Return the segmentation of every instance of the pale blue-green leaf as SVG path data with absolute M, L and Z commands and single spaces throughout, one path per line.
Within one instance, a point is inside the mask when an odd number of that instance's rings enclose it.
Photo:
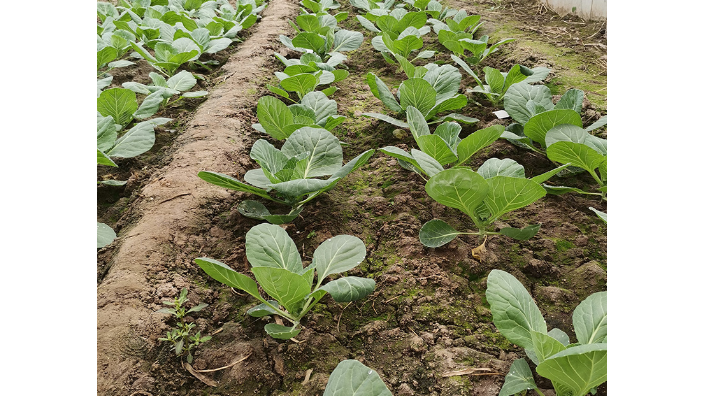
M 524 167 L 512 159 L 508 158 L 502 159 L 494 158 L 490 158 L 483 163 L 477 170 L 477 173 L 481 175 L 485 179 L 489 179 L 498 176 L 504 176 L 516 178 L 525 178 L 525 172 Z
M 328 117 L 337 114 L 337 103 L 333 100 L 329 99 L 326 95 L 320 92 L 314 91 L 305 95 L 301 101 L 301 104 L 313 110 L 315 117 L 315 122 L 319 124 Z
M 483 148 L 488 146 L 498 139 L 504 131 L 504 127 L 501 125 L 493 125 L 493 126 L 476 131 L 460 141 L 457 147 L 458 164 L 463 164 L 467 161 L 477 152 Z
M 329 379 L 323 396 L 393 396 L 375 370 L 373 370 L 356 360 L 345 360 L 340 363 L 331 374 Z
M 468 100 L 466 96 L 462 94 L 458 94 L 453 97 L 440 100 L 438 100 L 433 108 L 427 113 L 426 118 L 434 117 L 437 113 L 440 113 L 451 110 L 455 110 L 460 109 L 466 106 Z
M 430 130 L 423 113 L 410 104 L 406 109 L 406 112 L 409 128 L 414 138 L 417 142 L 420 136 L 430 135 Z
M 263 220 L 264 220 L 272 224 L 278 224 L 276 225 L 291 223 L 302 211 L 304 207 L 299 207 L 298 209 L 294 210 L 288 214 L 278 215 L 269 215 L 263 216 Z M 310 280 L 309 283 L 310 285 Z
M 264 205 L 259 202 L 250 200 L 243 200 L 238 206 L 238 212 L 246 217 L 260 220 L 264 220 L 264 217 L 272 214 L 269 211 Z
M 437 127 L 433 134 L 442 138 L 455 155 L 457 155 L 457 148 L 460 141 L 459 136 L 460 131 L 461 133 L 461 126 L 454 122 L 444 122 Z
M 524 82 L 530 84 L 542 81 L 543 80 L 547 77 L 551 70 L 549 68 L 541 67 L 537 67 L 529 70 L 532 72 L 524 81 Z
M 582 110 L 582 105 L 584 97 L 584 91 L 577 89 L 571 88 L 564 93 L 561 97 L 557 104 L 555 105 L 555 109 L 569 109 L 574 111 L 580 114 Z
M 473 124 L 479 122 L 479 120 L 475 118 L 469 117 L 459 114 L 455 113 L 451 113 L 451 114 L 446 115 L 435 119 L 434 123 L 437 123 L 445 121 L 449 121 L 451 120 L 461 122 L 465 124 Z
M 431 177 L 444 170 L 441 164 L 435 159 L 429 155 L 420 150 L 412 149 L 411 154 L 419 166 L 427 175 Z M 444 142 L 441 143 L 444 144 Z
M 264 302 L 258 291 L 257 283 L 252 279 L 231 269 L 230 267 L 223 263 L 213 259 L 203 257 L 195 259 L 195 263 L 201 267 L 207 274 L 216 280 L 226 285 L 246 292 L 260 301 Z
M 513 362 L 505 378 L 505 382 L 500 391 L 499 396 L 508 396 L 517 394 L 530 389 L 537 389 L 537 386 L 534 380 L 529 366 L 525 359 L 518 359 Z
M 373 279 L 348 276 L 329 282 L 320 288 L 327 291 L 336 302 L 348 302 L 360 300 L 373 292 L 376 284 Z
M 149 121 L 144 121 L 135 125 L 116 141 L 115 145 L 106 154 L 112 157 L 131 158 L 141 154 L 147 151 L 153 146 L 155 141 L 154 124 Z
M 133 117 L 136 119 L 145 119 L 150 117 L 156 113 L 159 109 L 163 101 L 163 94 L 161 90 L 155 92 L 148 95 L 140 105 L 138 109 L 134 112 Z
M 301 329 L 293 327 L 289 327 L 273 323 L 268 323 L 270 324 L 265 325 L 265 330 L 267 334 L 276 339 L 288 340 L 296 336 L 300 333 Z
M 248 315 L 258 318 L 266 316 L 277 315 L 278 313 L 268 305 L 266 303 L 262 303 L 249 309 L 247 312 Z M 268 303 L 274 307 L 279 308 L 279 303 L 273 300 L 269 300 Z
M 423 115 L 428 114 L 435 105 L 436 101 L 436 93 L 430 83 L 423 79 L 419 78 L 414 78 L 403 81 L 399 89 L 400 105 L 405 110 L 408 106 L 412 106 L 418 109 Z
M 444 221 L 438 219 L 434 219 L 425 223 L 420 230 L 419 237 L 421 243 L 425 246 L 434 248 L 442 246 L 455 239 L 457 235 L 462 234 L 456 230 Z
M 130 90 L 136 93 L 142 94 L 144 95 L 148 95 L 153 92 L 145 85 L 140 83 L 139 83 L 131 81 L 130 82 L 126 82 L 122 84 L 122 87 Z
M 523 228 L 518 228 L 506 227 L 499 230 L 500 234 L 507 236 L 514 239 L 521 240 L 527 240 L 531 238 L 536 235 L 540 228 L 540 223 L 535 225 L 530 225 Z
M 282 268 L 295 273 L 299 273 L 302 269 L 301 258 L 298 252 L 296 245 L 283 228 L 275 225 L 267 224 L 260 224 L 247 231 L 245 245 L 247 258 L 252 267 L 261 267 Z
M 241 182 L 227 175 L 208 171 L 201 171 L 197 175 L 205 181 L 218 186 L 239 191 L 248 192 L 268 199 L 272 199 L 266 192 L 266 190 L 248 185 Z
M 208 95 L 208 91 L 193 91 L 191 92 L 187 92 L 182 95 L 183 97 L 188 98 L 198 98 L 203 97 Z
M 538 374 L 560 385 L 561 390 L 570 390 L 573 395 L 585 395 L 592 389 L 607 381 L 607 345 L 603 343 L 581 345 L 569 348 L 552 356 L 537 366 L 536 370 Z
M 433 199 L 442 204 L 454 208 L 459 209 L 470 216 L 474 218 L 474 211 L 482 202 L 486 196 L 489 190 L 489 186 L 485 180 L 478 174 L 466 168 L 454 168 L 437 173 L 429 179 L 425 187 L 426 191 Z
M 492 93 L 502 93 L 505 81 L 504 75 L 498 70 L 487 66 L 488 67 L 484 67 L 485 79 Z
M 385 105 L 395 112 L 402 112 L 403 109 L 396 100 L 396 99 L 391 92 L 384 82 L 372 73 L 367 73 L 367 82 L 374 96 L 381 100 Z
M 341 168 L 332 175 L 331 178 L 340 178 L 344 177 L 355 170 L 366 164 L 371 157 L 374 153 L 375 149 L 371 149 L 364 152 L 351 160 Z
M 304 152 L 309 152 L 309 161 L 303 173 L 303 177 L 308 178 L 330 175 L 339 170 L 342 166 L 343 155 L 341 146 L 338 139 L 327 130 L 320 128 L 303 127 L 291 134 L 282 147 L 281 151 L 290 158 Z
M 197 82 L 194 76 L 189 72 L 184 70 L 178 73 L 172 77 L 167 81 L 167 86 L 172 89 L 182 92 L 190 90 Z
M 607 115 L 605 115 L 598 120 L 585 129 L 588 132 L 595 130 L 607 124 Z
M 573 110 L 569 109 L 559 109 L 555 109 L 540 113 L 530 118 L 525 125 L 523 130 L 525 135 L 534 141 L 539 142 L 544 149 L 547 145 L 545 139 L 547 132 L 558 125 L 565 124 L 569 124 L 581 128 L 582 126 L 581 116 Z
M 104 247 L 111 243 L 116 237 L 114 230 L 106 224 L 97 222 L 97 248 L 99 249 Z
M 385 114 L 375 113 L 362 113 L 362 115 L 378 119 L 389 123 L 395 126 L 402 128 L 409 128 L 409 124 L 406 123 L 402 121 L 386 115 Z
M 551 110 L 554 106 L 552 102 L 552 95 L 549 88 L 543 85 L 530 85 L 524 80 L 523 82 L 511 85 L 504 96 L 504 108 L 515 121 L 521 124 L 526 124 L 533 115 L 531 111 L 526 107 L 527 103 L 531 100 L 547 110 Z
M 115 180 L 105 180 L 98 182 L 103 185 L 114 186 L 123 186 L 127 183 L 126 179 L 125 181 Z
M 570 343 L 569 336 L 563 331 L 558 328 L 552 328 L 547 334 L 558 341 L 564 346 L 568 346 Z
M 600 218 L 606 223 L 607 221 L 607 213 L 602 212 L 592 207 L 589 207 L 590 211 L 591 210 Z
M 363 41 L 364 37 L 362 33 L 353 31 L 345 30 L 343 29 L 336 32 L 334 36 L 333 52 L 343 52 L 355 50 L 360 47 Z
M 356 17 L 360 24 L 366 29 L 374 33 L 379 33 L 382 32 L 378 29 L 376 27 L 373 23 L 366 18 L 362 16 L 358 15 Z
M 264 172 L 264 170 L 260 168 L 255 168 L 257 169 L 252 169 L 246 172 L 244 176 L 244 180 L 248 183 L 256 187 L 264 189 L 268 191 L 272 188 L 268 187 L 271 183 L 270 179 L 268 179 Z
M 533 349 L 531 331 L 536 331 L 542 333 L 547 333 L 547 325 L 539 309 L 524 286 L 512 275 L 503 271 L 495 269 L 488 275 L 486 297 L 491 309 L 495 326 L 509 341 L 524 348 Z
M 284 130 L 286 126 L 293 124 L 293 114 L 283 102 L 271 96 L 266 96 L 259 99 L 257 106 L 257 117 L 262 126 L 267 133 L 276 139 L 281 140 L 285 139 L 291 135 Z
M 341 273 L 349 270 L 360 264 L 366 255 L 366 248 L 363 242 L 359 238 L 348 235 L 338 235 L 323 242 L 315 251 L 313 255 L 313 260 L 311 265 L 315 265 L 318 275 L 319 280 L 325 279 L 328 275 Z
M 259 139 L 253 145 L 250 153 L 250 157 L 259 163 L 263 168 L 267 169 L 270 173 L 275 174 L 285 167 L 290 158 L 288 156 L 277 149 L 270 143 L 263 139 Z
M 603 343 L 607 336 L 607 291 L 594 293 L 581 302 L 573 312 L 573 324 L 578 342 L 581 344 Z
M 260 285 L 264 291 L 291 312 L 293 307 L 310 293 L 310 285 L 307 280 L 303 276 L 283 268 L 263 267 L 252 267 L 251 270 Z M 260 224 L 279 228 L 281 227 L 269 224 Z
M 557 174 L 568 167 L 569 165 L 570 164 L 565 164 L 542 174 L 532 177 L 531 180 L 532 180 L 540 184 L 541 184 L 548 180 L 553 176 Z
M 383 40 L 382 36 L 376 36 L 372 38 L 371 42 L 374 49 L 382 53 L 386 53 L 391 52 L 387 47 L 383 41 Z
M 204 52 L 210 54 L 216 53 L 225 49 L 233 42 L 230 38 L 223 37 L 215 39 L 209 41 Z
M 97 109 L 100 114 L 104 116 L 111 116 L 116 124 L 124 126 L 128 124 L 132 119 L 132 115 L 139 107 L 137 102 L 135 93 L 129 89 L 119 88 L 114 88 L 103 91 L 97 99 Z
M 135 64 L 136 63 L 126 60 L 117 60 L 119 61 L 115 61 L 108 63 L 108 67 L 111 68 L 118 68 L 130 66 Z
M 496 176 L 486 181 L 489 186 L 489 191 L 484 201 L 492 214 L 491 220 L 495 220 L 504 214 L 529 205 L 533 203 L 546 195 L 545 189 L 539 184 L 529 179 L 501 176 Z
M 114 144 L 117 138 L 117 134 L 114 121 L 111 116 L 106 117 L 98 117 L 97 124 L 97 146 L 98 150 L 105 151 L 109 150 Z
M 311 179 L 298 179 L 270 185 L 274 190 L 289 197 L 298 198 L 302 196 L 316 192 L 325 188 L 339 179 L 331 178 L 327 180 Z

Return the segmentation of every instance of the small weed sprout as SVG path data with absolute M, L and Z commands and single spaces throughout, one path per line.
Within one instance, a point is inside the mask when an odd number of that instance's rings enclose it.
M 167 333 L 165 338 L 159 338 L 160 341 L 167 341 L 173 344 L 172 350 L 174 350 L 177 356 L 181 356 L 185 352 L 187 352 L 187 359 L 188 363 L 192 363 L 193 359 L 192 351 L 199 345 L 211 339 L 211 336 L 201 336 L 199 330 L 195 335 L 191 335 L 191 331 L 196 327 L 195 323 L 187 323 L 185 320 L 186 315 L 193 312 L 197 312 L 208 306 L 208 304 L 202 303 L 188 310 L 185 309 L 185 304 L 188 300 L 187 296 L 188 290 L 184 288 L 181 292 L 179 296 L 172 301 L 163 301 L 163 304 L 174 307 L 172 308 L 162 308 L 156 312 L 171 314 L 175 316 L 178 320 L 176 328 L 173 328 Z

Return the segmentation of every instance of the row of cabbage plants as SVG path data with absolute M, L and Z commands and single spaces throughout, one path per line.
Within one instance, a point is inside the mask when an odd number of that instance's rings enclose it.
M 211 66 L 219 64 L 216 60 L 207 58 L 238 41 L 238 34 L 255 23 L 267 3 L 255 0 L 238 0 L 236 8 L 226 0 L 207 1 L 199 0 L 120 0 L 118 6 L 105 2 L 97 2 L 97 165 L 117 168 L 120 159 L 137 157 L 151 149 L 156 141 L 155 128 L 172 122 L 170 118 L 154 116 L 167 107 L 174 106 L 186 98 L 204 98 L 209 92 L 194 89 L 202 75 L 187 70 L 211 70 Z M 131 81 L 123 83 L 121 87 L 107 88 L 114 84 L 112 73 L 116 69 L 135 66 L 138 60 L 145 60 L 154 71 L 149 73 L 150 83 Z M 116 233 L 106 224 L 97 222 L 97 248 L 105 247 L 115 239 Z M 118 186 L 126 184 L 125 180 L 100 180 L 99 184 Z

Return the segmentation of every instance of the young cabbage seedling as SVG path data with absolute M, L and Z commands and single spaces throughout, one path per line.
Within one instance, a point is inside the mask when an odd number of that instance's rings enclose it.
M 432 134 L 421 112 L 412 106 L 408 106 L 406 110 L 408 121 L 408 126 L 420 150 L 412 149 L 410 153 L 393 146 L 386 146 L 379 150 L 397 159 L 402 167 L 412 170 L 422 175 L 433 176 L 442 170 L 445 165 L 461 166 L 466 164 L 474 154 L 483 148 L 488 146 L 498 139 L 504 131 L 504 127 L 500 125 L 495 125 L 475 132 L 460 141 L 459 136 L 462 127 L 454 122 L 445 122 L 439 125 Z
M 426 191 L 433 199 L 442 204 L 460 210 L 469 216 L 477 228 L 477 232 L 460 232 L 442 220 L 434 219 L 424 224 L 420 231 L 420 240 L 423 245 L 430 247 L 437 247 L 445 245 L 460 235 L 476 235 L 482 238 L 492 235 L 503 235 L 520 240 L 526 240 L 534 236 L 540 228 L 539 224 L 519 228 L 505 227 L 496 232 L 491 227 L 501 216 L 534 203 L 545 195 L 546 191 L 540 184 L 562 169 L 558 168 L 530 179 L 525 178 L 525 172 L 523 166 L 510 159 L 502 159 L 490 158 L 475 172 L 468 168 L 460 167 L 438 172 L 429 179 L 425 187 Z
M 290 135 L 280 150 L 263 139 L 258 140 L 253 146 L 250 155 L 261 167 L 247 172 L 244 177 L 246 184 L 227 175 L 206 171 L 200 172 L 198 176 L 209 183 L 234 190 L 248 192 L 292 208 L 288 214 L 272 216 L 265 206 L 255 201 L 243 201 L 237 208 L 242 215 L 276 224 L 288 223 L 297 217 L 305 204 L 321 194 L 333 188 L 344 177 L 365 164 L 374 153 L 373 149 L 366 151 L 353 159 L 343 166 L 343 158 L 342 147 L 338 139 L 327 130 L 320 128 L 302 127 Z M 325 180 L 317 177 L 331 176 Z
M 488 277 L 487 284 L 486 298 L 490 305 L 495 326 L 509 341 L 524 348 L 527 355 L 537 366 L 536 372 L 551 381 L 558 396 L 584 396 L 593 391 L 598 386 L 607 381 L 607 292 L 600 292 L 592 294 L 579 304 L 573 314 L 573 324 L 578 343 L 570 344 L 569 336 L 563 331 L 557 328 L 548 331 L 546 323 L 539 309 L 524 286 L 509 273 L 499 270 L 492 270 Z M 544 396 L 535 383 L 532 373 L 525 359 L 517 359 L 511 366 L 499 395 L 504 396 L 514 395 L 531 389 Z
M 159 338 L 160 341 L 167 341 L 173 344 L 172 348 L 178 357 L 187 351 L 187 359 L 188 363 L 192 363 L 193 359 L 192 351 L 200 344 L 211 339 L 211 336 L 201 336 L 200 331 L 193 335 L 190 334 L 197 324 L 193 323 L 187 323 L 185 319 L 186 315 L 193 312 L 198 312 L 209 305 L 204 302 L 187 310 L 184 305 L 188 301 L 187 294 L 188 290 L 184 288 L 181 292 L 179 296 L 172 301 L 162 301 L 166 305 L 174 307 L 172 308 L 162 308 L 156 312 L 165 313 L 175 316 L 178 321 L 177 327 L 172 329 L 167 333 L 165 338 Z
M 337 31 L 331 26 L 321 26 L 320 21 L 316 17 L 308 15 L 299 16 L 299 23 L 303 23 L 302 27 L 313 31 L 301 31 L 292 39 L 284 35 L 279 36 L 280 41 L 287 47 L 294 51 L 304 53 L 312 52 L 326 60 L 335 54 L 355 50 L 360 47 L 363 41 L 363 33 L 341 29 Z M 321 22 L 325 23 L 324 17 Z
M 329 98 L 323 93 L 316 90 L 305 95 L 300 103 L 287 106 L 281 101 L 271 96 L 265 96 L 259 99 L 257 107 L 257 116 L 260 122 L 251 126 L 258 131 L 267 134 L 279 140 L 286 139 L 296 130 L 306 126 L 326 128 L 329 132 L 347 118 L 337 114 L 337 103 Z
M 141 43 L 131 42 L 132 48 L 153 67 L 158 71 L 168 77 L 172 76 L 179 67 L 185 63 L 198 58 L 200 54 L 200 50 L 194 42 L 188 38 L 182 37 L 171 44 L 163 42 L 156 43 L 154 50 L 156 55 L 151 55 L 148 51 L 141 46 Z
M 135 82 L 129 82 L 123 83 L 123 87 L 129 89 L 135 93 L 147 95 L 138 109 L 133 115 L 135 118 L 142 119 L 150 117 L 161 109 L 169 105 L 171 98 L 176 95 L 180 96 L 170 104 L 174 105 L 185 98 L 199 98 L 207 95 L 208 91 L 200 91 L 186 92 L 195 86 L 197 82 L 193 74 L 187 71 L 181 71 L 167 80 L 159 74 L 153 72 L 149 74 L 153 84 L 147 85 Z
M 380 34 L 372 39 L 372 44 L 375 49 L 380 52 L 389 63 L 395 63 L 391 55 L 396 54 L 405 58 L 409 57 L 411 53 L 421 49 L 423 45 L 422 36 L 430 32 L 430 27 L 426 26 L 427 16 L 424 12 L 409 12 L 402 8 L 397 8 L 385 15 L 374 15 L 373 17 L 368 14 L 373 20 L 370 20 L 363 16 L 356 16 L 361 25 L 369 31 Z M 423 51 L 415 58 L 428 58 L 434 56 L 434 51 Z
M 339 235 L 325 241 L 314 251 L 312 263 L 308 267 L 303 267 L 301 258 L 293 241 L 282 227 L 269 224 L 259 224 L 251 229 L 246 235 L 246 254 L 256 281 L 233 270 L 221 262 L 207 258 L 201 258 L 194 260 L 205 272 L 216 280 L 226 285 L 243 291 L 251 295 L 262 303 L 248 310 L 249 315 L 256 317 L 277 315 L 291 322 L 293 326 L 286 326 L 272 323 L 265 325 L 265 331 L 275 339 L 289 339 L 301 333 L 300 322 L 307 312 L 318 303 L 325 294 L 329 293 L 336 302 L 348 302 L 360 300 L 372 293 L 375 287 L 374 279 L 347 276 L 322 284 L 329 275 L 342 273 L 358 266 L 366 255 L 366 247 L 359 238 L 348 235 Z M 267 301 L 259 293 L 257 283 L 272 299 Z M 314 284 L 314 272 L 318 274 Z
M 337 70 L 329 71 L 320 69 L 315 65 L 305 65 L 304 64 L 287 66 L 283 72 L 275 72 L 275 76 L 280 80 L 278 88 L 272 85 L 266 85 L 270 91 L 291 101 L 297 103 L 307 94 L 314 91 L 318 86 L 331 84 L 345 79 L 350 73 L 346 70 Z M 329 96 L 336 92 L 337 88 L 331 86 L 321 91 L 324 95 Z M 296 92 L 296 98 L 291 97 L 290 92 Z
M 300 4 L 312 12 L 316 14 L 328 14 L 328 10 L 339 9 L 340 5 L 337 1 L 323 0 L 302 0 Z M 338 22 L 345 19 L 348 13 L 344 12 L 334 15 Z

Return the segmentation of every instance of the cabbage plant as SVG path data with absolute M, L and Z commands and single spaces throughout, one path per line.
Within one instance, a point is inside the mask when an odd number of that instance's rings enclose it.
M 328 26 L 321 26 L 317 18 L 307 18 L 304 26 L 314 31 L 301 31 L 292 39 L 284 35 L 279 36 L 280 41 L 287 47 L 294 51 L 304 53 L 311 51 L 326 60 L 335 54 L 355 50 L 360 47 L 363 41 L 363 37 L 362 33 L 343 29 L 336 31 L 332 28 Z M 324 34 L 317 33 L 322 31 Z
M 191 40 L 185 37 L 182 37 L 171 44 L 162 42 L 155 44 L 154 55 L 151 54 L 139 44 L 135 42 L 131 42 L 132 48 L 154 68 L 166 76 L 172 76 L 179 67 L 183 64 L 199 57 L 200 51 L 197 45 Z
M 318 86 L 331 84 L 345 79 L 350 73 L 346 70 L 336 70 L 330 71 L 317 69 L 317 66 L 305 65 L 304 64 L 287 66 L 283 72 L 275 72 L 275 76 L 279 79 L 279 86 L 267 85 L 267 88 L 272 92 L 280 96 L 297 103 L 299 101 L 309 93 L 313 92 Z M 327 96 L 331 95 L 338 89 L 335 87 L 329 87 L 320 91 Z M 296 97 L 292 97 L 290 93 L 295 93 Z
M 134 115 L 135 118 L 147 118 L 153 115 L 162 108 L 166 107 L 169 103 L 174 104 L 185 98 L 197 98 L 206 96 L 208 91 L 198 91 L 186 92 L 193 88 L 197 82 L 192 73 L 185 71 L 181 71 L 167 80 L 159 74 L 153 72 L 149 74 L 153 84 L 147 85 L 135 82 L 129 82 L 123 83 L 123 87 L 139 94 L 147 95 Z M 178 98 L 173 102 L 169 101 L 178 94 Z
M 337 302 L 348 302 L 360 300 L 373 292 L 376 283 L 373 279 L 350 276 L 344 276 L 328 282 L 323 285 L 323 281 L 331 275 L 340 274 L 354 268 L 362 262 L 366 255 L 366 247 L 359 238 L 348 235 L 339 235 L 325 241 L 314 251 L 311 265 L 304 267 L 296 245 L 283 228 L 269 224 L 259 224 L 246 233 L 246 256 L 256 281 L 235 271 L 225 264 L 209 258 L 199 258 L 195 261 L 205 272 L 216 280 L 228 286 L 248 293 L 262 303 L 248 310 L 249 315 L 257 318 L 266 316 L 277 315 L 291 322 L 291 326 L 270 323 L 265 326 L 265 331 L 273 338 L 286 340 L 294 337 L 301 332 L 300 323 L 305 314 L 317 304 L 328 293 Z M 266 299 L 259 294 L 258 285 L 271 299 Z M 315 273 L 318 281 L 314 283 Z
M 497 220 L 506 214 L 529 205 L 546 195 L 546 191 L 540 184 L 562 169 L 558 168 L 530 179 L 526 178 L 523 166 L 510 159 L 502 159 L 490 158 L 475 172 L 468 168 L 460 167 L 440 171 L 431 177 L 426 184 L 425 189 L 429 196 L 439 203 L 459 210 L 468 215 L 477 228 L 477 231 L 465 232 L 458 231 L 442 220 L 434 219 L 424 224 L 420 231 L 420 240 L 423 245 L 430 247 L 437 247 L 445 245 L 460 235 L 475 235 L 482 238 L 491 235 L 503 235 L 520 240 L 526 240 L 532 237 L 539 231 L 540 224 L 530 225 L 523 228 L 504 227 L 497 232 L 492 227 Z
M 331 0 L 303 0 L 299 3 L 302 5 L 313 13 L 318 14 L 327 14 L 329 10 L 337 9 L 341 6 L 337 1 Z M 342 20 L 347 17 L 347 13 L 338 13 L 335 17 L 338 21 L 338 22 Z M 340 15 L 339 18 L 337 15 Z
M 571 344 L 568 334 L 558 328 L 548 331 L 546 322 L 536 304 L 524 286 L 511 274 L 495 269 L 488 275 L 486 297 L 489 303 L 496 328 L 511 342 L 525 349 L 526 354 L 536 366 L 536 372 L 541 376 L 550 380 L 558 396 L 583 396 L 589 393 L 595 394 L 595 388 L 607 381 L 607 292 L 598 292 L 589 296 L 577 306 L 573 313 L 573 324 L 577 342 Z M 514 395 L 531 389 L 543 396 L 536 384 L 529 366 L 525 359 L 517 359 L 511 366 L 499 395 L 504 396 Z
M 501 125 L 496 125 L 474 132 L 465 138 L 460 140 L 461 126 L 455 122 L 445 122 L 441 124 L 431 134 L 429 126 L 420 111 L 411 105 L 407 108 L 408 126 L 415 141 L 420 150 L 412 149 L 410 153 L 393 146 L 386 146 L 379 150 L 397 159 L 402 166 L 423 175 L 432 176 L 442 171 L 445 165 L 461 166 L 466 164 L 475 153 L 499 139 L 505 128 Z
M 414 67 L 408 64 L 413 69 L 414 77 L 402 81 L 395 96 L 382 80 L 371 72 L 367 74 L 367 83 L 375 97 L 381 100 L 384 105 L 394 112 L 404 115 L 408 106 L 413 106 L 423 114 L 424 118 L 434 123 L 450 120 L 454 120 L 469 124 L 476 123 L 477 119 L 453 113 L 445 116 L 439 116 L 440 113 L 452 110 L 460 109 L 467 104 L 467 96 L 458 93 L 461 77 L 458 69 L 450 65 L 439 66 L 433 63 L 429 63 L 423 67 Z M 377 118 L 403 128 L 409 127 L 407 123 L 384 114 L 374 113 L 364 113 L 364 115 Z
M 303 205 L 323 193 L 333 188 L 342 178 L 365 164 L 374 153 L 373 149 L 366 151 L 353 159 L 343 166 L 342 147 L 338 139 L 327 130 L 320 128 L 303 127 L 293 132 L 279 150 L 262 138 L 253 145 L 250 155 L 261 167 L 247 172 L 244 176 L 245 183 L 224 174 L 207 171 L 199 172 L 198 176 L 209 183 L 238 191 L 247 192 L 278 203 L 290 206 L 292 211 L 283 215 L 272 215 L 264 205 L 255 201 L 243 201 L 237 208 L 242 215 L 276 224 L 288 223 L 297 217 L 303 209 Z M 329 177 L 320 180 L 319 177 Z
M 321 127 L 330 131 L 347 118 L 337 114 L 337 103 L 329 98 L 322 92 L 314 91 L 305 95 L 299 104 L 294 104 L 287 106 L 281 101 L 271 96 L 265 96 L 259 99 L 257 106 L 257 116 L 260 122 L 251 126 L 258 131 L 268 134 L 274 138 L 280 140 L 286 139 L 295 131 L 303 127 Z

